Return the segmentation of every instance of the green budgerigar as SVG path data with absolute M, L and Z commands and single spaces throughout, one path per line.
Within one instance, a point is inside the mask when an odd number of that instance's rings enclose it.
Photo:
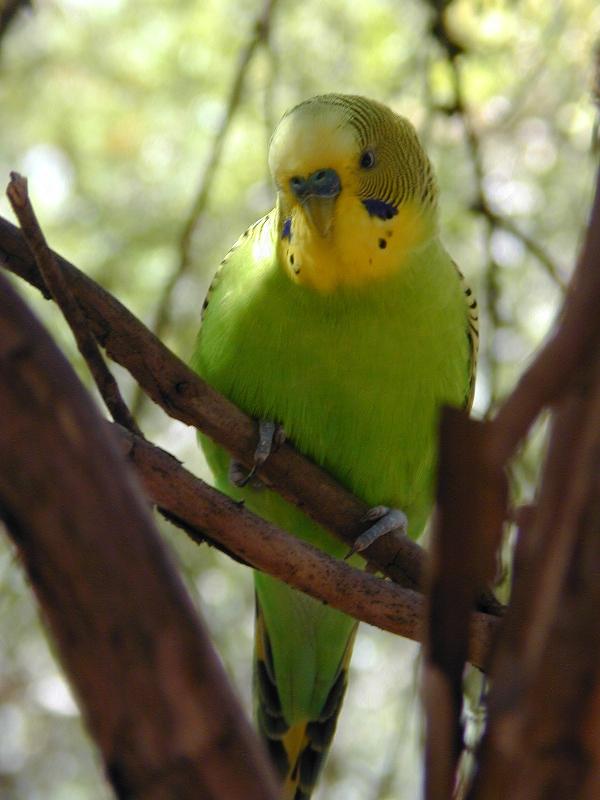
M 247 230 L 224 259 L 209 289 L 192 365 L 205 380 L 256 419 L 281 424 L 288 439 L 369 505 L 401 510 L 406 515 L 408 535 L 418 537 L 431 509 L 437 450 L 437 422 L 442 403 L 463 407 L 471 404 L 477 345 L 477 310 L 473 295 L 439 239 L 437 223 L 438 190 L 432 167 L 411 124 L 380 103 L 362 97 L 331 94 L 311 98 L 285 113 L 270 142 L 269 163 L 277 193 L 276 207 Z M 256 595 L 255 694 L 258 726 L 284 782 L 283 798 L 309 800 L 333 735 L 344 692 L 357 621 L 257 571 L 255 578 Z M 252 480 L 244 486 L 227 453 L 204 436 L 199 437 L 218 487 L 268 520 L 335 556 L 343 556 L 348 548 L 269 489 Z

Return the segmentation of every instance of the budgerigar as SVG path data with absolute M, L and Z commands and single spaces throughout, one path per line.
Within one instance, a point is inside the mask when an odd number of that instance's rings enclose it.
M 380 103 L 362 97 L 332 94 L 310 98 L 285 114 L 270 141 L 269 162 L 277 193 L 276 208 L 246 230 L 222 262 L 208 293 L 192 365 L 205 380 L 255 418 L 281 424 L 288 439 L 368 504 L 400 509 L 407 516 L 409 536 L 419 536 L 431 508 L 436 455 L 437 422 L 441 405 L 469 406 L 472 396 L 477 345 L 476 301 L 440 241 L 437 226 L 437 185 L 432 168 L 411 124 Z M 255 572 L 256 603 L 255 692 L 258 727 L 284 780 L 284 799 L 309 800 L 332 738 L 346 686 L 346 678 L 357 622 L 266 575 Z M 267 519 L 333 555 L 342 557 L 348 548 L 274 493 L 252 481 L 242 488 L 232 483 L 229 454 L 202 435 L 200 440 L 218 487 Z

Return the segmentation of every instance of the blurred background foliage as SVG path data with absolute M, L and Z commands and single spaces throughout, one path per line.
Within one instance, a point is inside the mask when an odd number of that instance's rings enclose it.
M 17 12 L 0 39 L 0 174 L 5 185 L 11 168 L 28 175 L 33 202 L 52 246 L 110 290 L 151 326 L 162 304 L 162 336 L 179 355 L 189 358 L 207 283 L 221 257 L 248 224 L 269 209 L 274 196 L 265 160 L 270 133 L 283 111 L 307 96 L 328 91 L 361 93 L 385 101 L 414 121 L 435 164 L 441 185 L 443 239 L 474 286 L 482 307 L 482 352 L 474 413 L 482 416 L 509 391 L 556 314 L 577 250 L 589 206 L 594 160 L 593 57 L 600 16 L 596 0 L 498 2 L 455 0 L 448 5 L 418 0 L 268 2 L 235 0 L 40 0 Z M 12 550 L 0 540 L 0 794 L 4 799 L 103 800 L 109 795 L 93 750 L 83 733 L 77 710 L 41 630 L 35 607 Z M 420 784 L 420 723 L 416 685 L 416 646 L 363 625 L 356 647 L 349 690 L 326 775 L 315 800 L 382 800 L 417 797 Z M 160 521 L 195 600 L 210 625 L 224 662 L 249 709 L 253 595 L 249 572 L 207 548 L 198 548 Z M 137 407 L 144 432 L 202 475 L 206 472 L 192 432 L 140 399 L 127 375 L 115 368 L 127 398 Z M 543 445 L 543 430 L 537 431 L 514 471 L 515 498 L 531 498 Z M 56 308 L 19 286 L 88 383 L 87 376 Z M 7 202 L 1 198 L 0 213 L 11 218 Z M 0 0 L 0 15 L 10 4 Z

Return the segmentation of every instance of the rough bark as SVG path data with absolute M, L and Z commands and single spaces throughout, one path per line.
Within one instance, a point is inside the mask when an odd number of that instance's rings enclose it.
M 261 748 L 229 686 L 220 663 L 153 526 L 145 500 L 116 443 L 68 364 L 5 280 L 0 276 L 0 452 L 0 508 L 56 643 L 63 665 L 77 694 L 89 728 L 100 749 L 109 779 L 118 797 L 157 800 L 169 798 L 235 798 L 277 798 L 276 784 Z

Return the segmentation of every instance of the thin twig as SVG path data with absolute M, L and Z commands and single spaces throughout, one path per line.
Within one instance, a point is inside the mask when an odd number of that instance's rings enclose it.
M 484 299 L 487 316 L 491 324 L 491 334 L 487 338 L 485 361 L 488 371 L 489 393 L 488 411 L 498 403 L 498 362 L 494 345 L 494 335 L 504 324 L 499 308 L 500 284 L 500 267 L 492 253 L 491 246 L 492 236 L 497 229 L 504 230 L 520 241 L 526 249 L 538 262 L 552 281 L 564 292 L 567 286 L 558 265 L 544 247 L 533 238 L 521 230 L 515 222 L 492 209 L 485 188 L 485 170 L 483 162 L 481 143 L 465 98 L 459 60 L 465 51 L 449 26 L 446 12 L 448 3 L 429 0 L 433 10 L 432 33 L 445 54 L 452 81 L 454 97 L 451 104 L 440 109 L 447 114 L 458 114 L 463 127 L 465 142 L 473 172 L 474 199 L 470 208 L 482 217 L 485 223 L 485 248 L 488 257 L 484 277 Z
M 35 260 L 46 285 L 53 298 L 63 313 L 73 333 L 79 350 L 86 362 L 102 397 L 114 420 L 130 430 L 141 436 L 141 432 L 122 398 L 117 382 L 105 363 L 87 320 L 72 292 L 67 281 L 45 239 L 29 198 L 26 178 L 12 171 L 11 178 L 6 193 L 20 224 L 24 237 Z
M 464 49 L 448 25 L 446 13 L 447 2 L 431 2 L 434 12 L 432 32 L 445 55 L 452 81 L 453 99 L 449 106 L 442 109 L 445 114 L 457 114 L 461 120 L 465 142 L 473 173 L 473 183 L 474 199 L 472 206 L 474 211 L 488 206 L 484 186 L 485 173 L 479 141 L 465 102 L 461 76 L 457 58 L 464 53 Z M 498 307 L 499 285 L 499 267 L 492 255 L 491 240 L 495 225 L 490 217 L 484 215 L 485 227 L 485 250 L 487 254 L 487 262 L 484 273 L 484 303 L 488 318 L 491 323 L 492 334 L 486 337 L 487 345 L 483 361 L 487 367 L 489 390 L 488 408 L 493 407 L 497 398 L 497 384 L 498 363 L 494 346 L 494 335 L 502 323 Z
M 176 286 L 182 277 L 191 267 L 193 260 L 192 244 L 199 227 L 212 190 L 214 179 L 220 163 L 227 135 L 240 104 L 249 65 L 259 46 L 267 41 L 272 16 L 277 0 L 266 0 L 264 7 L 253 23 L 250 36 L 239 56 L 238 65 L 231 84 L 228 100 L 219 126 L 215 133 L 198 185 L 197 191 L 188 216 L 182 229 L 179 241 L 177 262 L 164 287 L 155 312 L 155 319 L 152 329 L 158 338 L 162 338 L 171 323 L 173 295 Z M 141 388 L 137 385 L 132 403 L 133 414 L 138 416 L 142 407 L 144 395 Z
M 543 408 L 555 402 L 558 396 L 575 376 L 578 367 L 597 346 L 600 336 L 600 317 L 598 310 L 600 299 L 600 271 L 597 261 L 600 250 L 600 171 L 597 176 L 596 192 L 584 244 L 556 327 L 552 335 L 520 379 L 516 387 L 499 408 L 494 423 L 495 458 L 499 464 L 507 462 Z
M 465 101 L 461 75 L 458 63 L 453 58 L 451 65 L 453 76 L 455 95 L 457 100 L 456 109 L 462 119 L 466 140 L 476 179 L 476 197 L 472 210 L 482 215 L 490 224 L 492 229 L 500 228 L 506 231 L 519 240 L 544 268 L 547 274 L 551 279 L 562 291 L 566 291 L 567 283 L 559 267 L 542 245 L 518 227 L 514 221 L 495 211 L 491 208 L 485 189 L 485 173 L 481 151 L 481 144 Z
M 18 11 L 27 7 L 31 7 L 31 3 L 30 0 L 5 0 L 0 7 L 0 40 L 2 39 L 11 23 L 16 16 Z
M 565 293 L 568 283 L 562 275 L 559 267 L 544 247 L 532 237 L 519 228 L 513 220 L 498 213 L 491 209 L 483 197 L 483 201 L 473 206 L 473 209 L 489 220 L 496 228 L 500 228 L 509 233 L 523 244 L 526 249 L 543 265 L 548 275 L 557 286 Z
M 433 28 L 434 34 L 445 52 L 452 77 L 454 100 L 450 107 L 441 109 L 446 113 L 457 113 L 462 122 L 466 143 L 474 174 L 475 198 L 471 208 L 485 218 L 490 225 L 491 229 L 500 228 L 510 233 L 514 238 L 518 239 L 542 266 L 550 278 L 564 293 L 567 284 L 559 266 L 541 244 L 519 228 L 515 222 L 492 209 L 485 190 L 485 172 L 481 149 L 481 144 L 465 99 L 458 57 L 464 53 L 463 48 L 457 43 L 447 25 L 446 15 L 440 11 L 438 6 L 436 22 Z

